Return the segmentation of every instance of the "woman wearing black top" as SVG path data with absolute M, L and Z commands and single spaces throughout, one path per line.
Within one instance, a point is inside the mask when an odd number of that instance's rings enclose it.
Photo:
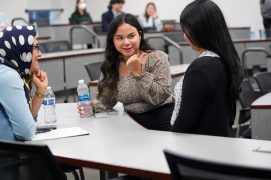
M 193 50 L 202 54 L 191 63 L 183 79 L 178 82 L 175 88 L 175 106 L 171 121 L 173 132 L 177 132 L 209 135 L 222 136 L 231 136 L 231 127 L 234 121 L 235 115 L 235 104 L 238 96 L 240 84 L 242 79 L 242 73 L 239 58 L 228 31 L 224 17 L 220 9 L 215 3 L 210 0 L 196 0 L 188 5 L 181 14 L 180 18 L 180 22 L 184 35 L 185 40 L 189 43 Z

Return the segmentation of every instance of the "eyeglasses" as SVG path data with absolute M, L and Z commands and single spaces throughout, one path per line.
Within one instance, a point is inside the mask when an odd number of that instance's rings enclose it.
M 40 49 L 40 48 L 39 44 L 35 44 L 37 45 L 33 45 L 33 49 L 37 50 L 38 52 Z

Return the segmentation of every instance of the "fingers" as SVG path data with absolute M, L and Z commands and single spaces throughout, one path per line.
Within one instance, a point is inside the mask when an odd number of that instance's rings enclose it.
M 140 60 L 142 61 L 143 57 L 148 53 L 143 52 L 140 56 Z
M 42 93 L 43 92 L 45 92 L 48 86 L 48 80 L 47 75 L 44 71 L 40 71 L 40 72 L 35 73 L 32 75 L 32 79 L 33 83 L 38 91 Z
M 33 74 L 36 75 L 38 77 L 42 76 L 41 75 L 41 70 L 40 69 Z
M 84 108 L 79 101 L 77 104 L 77 110 L 80 115 L 80 117 L 83 117 L 84 113 Z
M 77 104 L 77 111 L 80 115 L 80 117 L 84 117 L 85 109 L 83 105 L 79 102 Z M 92 107 L 94 104 L 95 103 L 91 101 L 90 103 L 89 101 L 90 106 Z M 87 107 L 86 109 L 88 109 Z
M 44 81 L 48 80 L 47 75 L 47 73 L 41 70 L 39 71 L 39 75 L 36 76 L 42 81 Z
M 47 73 L 42 71 L 41 72 L 41 80 L 46 84 L 47 84 L 48 87 L 48 80 Z
M 126 63 L 126 66 L 133 62 L 141 63 L 143 61 L 143 57 L 148 53 L 142 52 L 144 53 L 138 54 L 140 53 L 132 55 L 128 60 Z

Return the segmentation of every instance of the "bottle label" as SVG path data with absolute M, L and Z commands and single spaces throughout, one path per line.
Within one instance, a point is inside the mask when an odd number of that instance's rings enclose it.
M 55 98 L 44 98 L 43 103 L 45 105 L 55 105 Z
M 89 94 L 81 94 L 83 95 L 79 95 L 78 98 L 79 102 L 90 101 L 90 99 Z

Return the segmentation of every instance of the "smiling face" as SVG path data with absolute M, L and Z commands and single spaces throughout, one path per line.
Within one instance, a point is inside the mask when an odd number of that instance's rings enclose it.
M 135 27 L 129 24 L 125 23 L 121 24 L 123 25 L 120 25 L 115 34 L 113 38 L 113 40 L 115 47 L 119 53 L 123 56 L 124 60 L 126 60 L 130 57 L 135 54 L 139 51 L 141 37 L 139 33 Z
M 39 71 L 40 67 L 39 66 L 38 60 L 42 55 L 42 54 L 39 49 L 38 41 L 37 40 L 35 36 L 34 40 L 32 54 L 32 58 L 31 67 L 30 69 L 31 73 L 35 73 L 35 72 Z

